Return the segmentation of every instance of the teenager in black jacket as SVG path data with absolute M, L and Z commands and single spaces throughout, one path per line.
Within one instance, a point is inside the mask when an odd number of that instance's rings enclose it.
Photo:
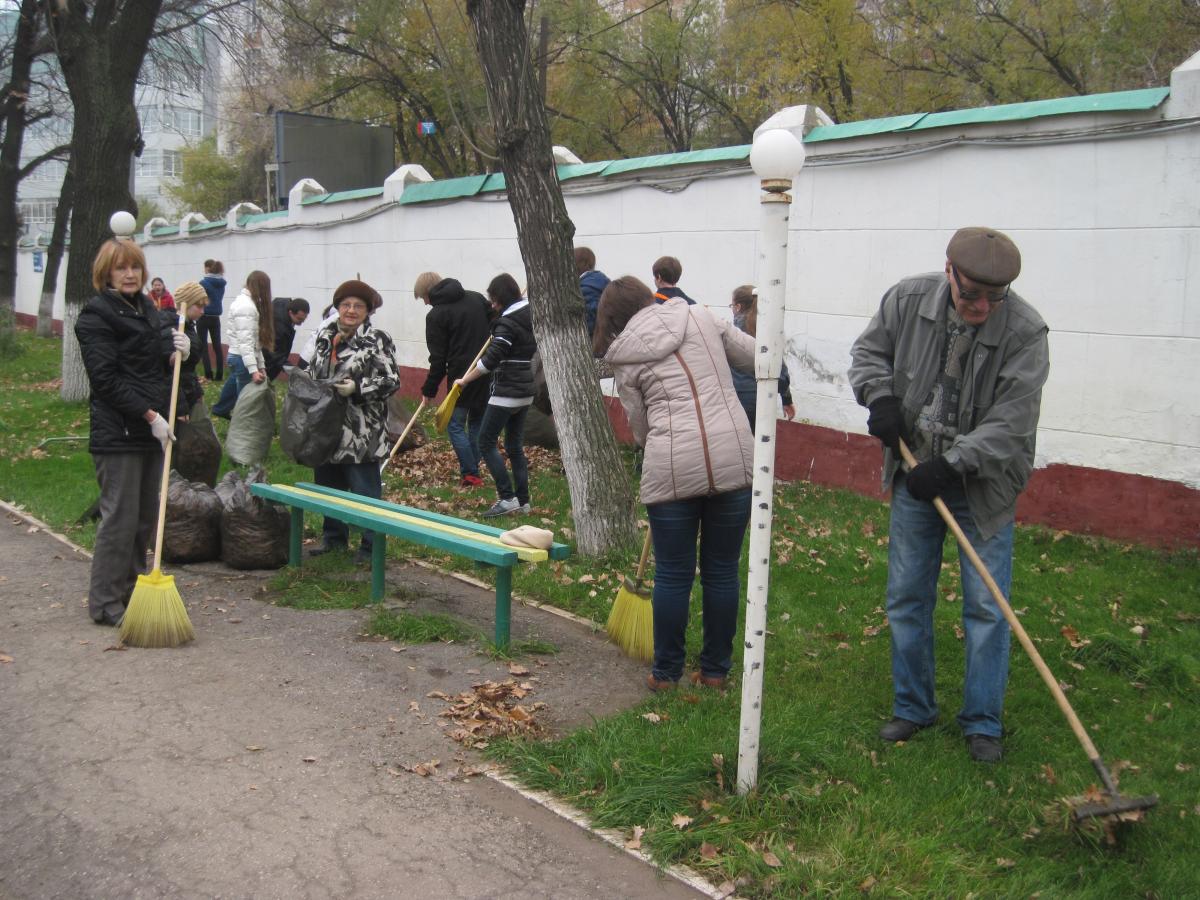
M 172 354 L 177 350 L 186 359 L 191 349 L 189 338 L 166 327 L 152 301 L 143 292 L 146 282 L 145 255 L 133 241 L 113 239 L 104 243 L 93 262 L 93 284 L 98 293 L 82 309 L 74 327 L 91 387 L 89 447 L 99 480 L 101 521 L 97 531 L 88 595 L 89 613 L 97 624 L 119 626 L 139 574 L 146 572 L 146 555 L 156 523 L 163 453 L 172 436 L 166 418 L 169 408 Z
M 492 324 L 492 341 L 477 366 L 455 381 L 464 387 L 488 374 L 492 374 L 491 394 L 480 426 L 479 450 L 496 484 L 499 499 L 482 515 L 492 517 L 513 513 L 529 514 L 530 506 L 527 460 L 523 450 L 523 433 L 526 417 L 535 393 L 532 362 L 536 347 L 529 301 L 521 296 L 519 286 L 511 275 L 503 273 L 492 280 L 487 289 L 489 299 L 500 312 Z M 504 435 L 505 450 L 512 468 L 512 481 L 496 443 L 502 430 Z
M 430 307 L 426 315 L 426 341 L 429 354 L 429 369 L 421 391 L 428 402 L 434 401 L 443 380 L 450 384 L 464 375 L 489 336 L 489 303 L 480 293 L 464 289 L 457 279 L 444 278 L 433 272 L 425 272 L 418 276 L 414 286 L 414 295 Z M 477 487 L 483 484 L 479 474 L 479 437 L 483 416 L 488 400 L 488 387 L 486 381 L 478 380 L 462 391 L 448 424 L 447 433 L 460 465 L 460 487 Z

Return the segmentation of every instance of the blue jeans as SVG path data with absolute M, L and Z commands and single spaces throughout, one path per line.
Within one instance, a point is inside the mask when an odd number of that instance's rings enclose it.
M 903 473 L 898 473 L 892 489 L 887 596 L 887 611 L 891 637 L 894 698 L 893 715 L 922 725 L 936 720 L 934 641 L 933 618 L 946 526 L 932 503 L 916 500 L 907 492 Z M 1002 736 L 1001 719 L 1009 665 L 1010 629 L 989 591 L 968 558 L 960 552 L 960 570 L 963 590 L 962 609 L 966 665 L 962 708 L 956 719 L 965 735 Z M 941 495 L 1007 600 L 1011 586 L 1014 525 L 1010 522 L 988 541 L 982 540 L 971 516 L 963 488 L 955 486 Z
M 251 382 L 251 375 L 243 363 L 241 356 L 231 355 L 227 359 L 228 377 L 222 387 L 218 400 L 211 409 L 211 414 L 228 419 L 230 418 L 241 390 Z
M 484 412 L 478 435 L 479 452 L 495 482 L 499 498 L 505 501 L 515 496 L 521 504 L 529 503 L 528 463 L 523 450 L 523 432 L 529 406 L 513 408 L 488 403 Z M 497 441 L 502 429 L 504 433 L 505 452 L 512 467 L 512 479 L 511 483 L 503 458 L 497 446 Z
M 732 666 L 732 651 L 740 600 L 739 565 L 743 541 L 750 514 L 751 491 L 750 487 L 709 496 L 646 505 L 653 540 L 655 568 L 653 596 L 654 648 L 653 676 L 660 681 L 678 681 L 685 665 L 685 645 L 691 593 L 696 570 L 697 536 L 699 532 L 700 575 L 702 590 L 703 641 L 700 657 L 700 672 L 709 677 L 726 677 Z
M 359 463 L 326 463 L 314 468 L 314 482 L 319 485 L 345 491 L 376 499 L 382 499 L 382 484 L 378 459 Z M 347 545 L 349 540 L 349 527 L 342 521 L 327 517 L 323 521 L 322 535 L 324 546 Z M 363 529 L 361 547 L 366 551 L 370 551 L 373 545 L 373 532 Z
M 479 440 L 483 416 L 481 411 L 461 406 L 456 406 L 448 424 L 447 431 L 450 442 L 460 464 L 460 475 L 479 475 Z

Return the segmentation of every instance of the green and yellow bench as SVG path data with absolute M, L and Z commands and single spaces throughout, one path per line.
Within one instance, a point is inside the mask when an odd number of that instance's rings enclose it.
M 376 603 L 383 599 L 385 591 L 386 537 L 394 537 L 467 558 L 495 569 L 495 641 L 498 647 L 507 647 L 510 638 L 512 571 L 517 562 L 537 563 L 552 559 L 565 559 L 569 554 L 569 546 L 555 542 L 549 550 L 509 546 L 500 540 L 502 529 L 309 483 L 292 485 L 254 484 L 250 488 L 254 495 L 289 507 L 291 512 L 289 564 L 298 567 L 302 561 L 303 515 L 305 511 L 321 514 L 374 532 L 371 572 L 371 600 Z

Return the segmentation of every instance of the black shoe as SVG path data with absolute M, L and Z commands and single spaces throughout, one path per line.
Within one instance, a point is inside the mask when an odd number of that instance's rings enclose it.
M 1003 745 L 999 738 L 976 733 L 967 735 L 965 739 L 971 759 L 977 762 L 988 763 L 996 763 L 1001 760 L 1003 753 Z
M 323 543 L 320 545 L 308 550 L 308 557 L 318 557 L 331 552 L 339 552 L 347 550 L 347 545 L 343 543 Z
M 371 564 L 373 559 L 373 553 L 371 548 L 360 546 L 356 552 L 354 560 L 356 564 Z
M 879 737 L 885 741 L 896 742 L 908 741 L 919 731 L 932 725 L 933 723 L 920 724 L 898 717 L 894 717 L 879 730 Z
M 108 627 L 120 627 L 122 623 L 124 615 L 124 610 L 121 614 L 114 616 L 106 611 L 98 618 L 93 618 L 95 624 Z

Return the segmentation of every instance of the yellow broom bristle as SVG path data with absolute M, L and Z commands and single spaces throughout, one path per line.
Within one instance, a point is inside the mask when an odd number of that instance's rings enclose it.
M 184 604 L 171 575 L 164 575 L 156 569 L 149 574 L 139 576 L 120 628 L 120 641 L 131 646 L 146 648 L 176 647 L 194 639 L 195 634 Z
M 615 600 L 606 625 L 607 634 L 629 657 L 651 663 L 654 654 L 653 635 L 653 607 L 650 599 L 625 587 L 621 587 Z
M 440 433 L 445 433 L 462 390 L 454 384 L 435 412 L 435 430 Z

